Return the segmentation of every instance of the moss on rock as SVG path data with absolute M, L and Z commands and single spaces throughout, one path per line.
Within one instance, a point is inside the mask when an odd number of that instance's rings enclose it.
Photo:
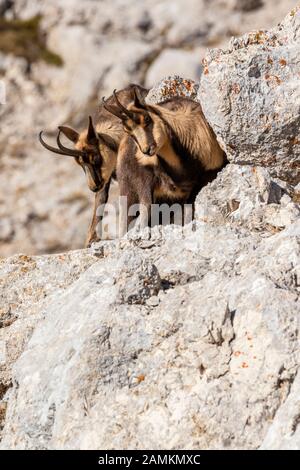
M 19 57 L 23 57 L 30 63 L 42 60 L 50 65 L 60 66 L 64 63 L 61 57 L 47 48 L 45 36 L 41 30 L 40 26 L 41 16 L 35 16 L 27 20 L 13 19 L 15 20 L 7 20 L 3 18 L 0 18 L 0 50 L 1 52 L 13 54 Z

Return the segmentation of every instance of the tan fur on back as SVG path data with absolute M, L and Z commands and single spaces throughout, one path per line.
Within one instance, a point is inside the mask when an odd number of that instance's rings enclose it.
M 118 119 L 116 121 L 114 120 L 101 122 L 97 123 L 96 127 L 96 131 L 99 133 L 107 134 L 108 135 L 119 145 L 119 144 L 124 133 L 123 128 L 122 122 Z
M 162 155 L 165 161 L 171 166 L 175 169 L 180 170 L 182 164 L 181 163 L 180 159 L 172 147 L 169 141 L 166 141 L 166 142 L 160 150 L 160 155 Z
M 192 155 L 199 159 L 206 170 L 212 170 L 220 168 L 224 162 L 224 154 L 218 143 L 214 133 L 204 117 L 200 104 L 186 100 L 170 103 L 173 109 L 169 109 L 165 106 L 152 106 L 152 108 L 157 108 L 167 122 L 175 132 L 183 146 L 187 148 Z M 165 147 L 163 156 L 174 161 L 174 157 L 175 153 L 171 154 L 169 148 Z M 161 119 L 152 112 L 152 117 L 154 122 Z

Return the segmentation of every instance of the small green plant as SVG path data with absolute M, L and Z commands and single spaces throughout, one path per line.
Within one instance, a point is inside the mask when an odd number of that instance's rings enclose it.
M 46 43 L 45 36 L 42 32 L 40 26 L 41 16 L 36 16 L 30 19 L 26 20 L 13 19 L 15 20 L 7 20 L 0 17 L 0 51 L 4 53 L 10 53 L 16 56 L 25 58 L 30 64 L 37 61 L 42 60 L 52 65 L 58 66 L 62 66 L 63 62 L 61 57 L 47 48 Z

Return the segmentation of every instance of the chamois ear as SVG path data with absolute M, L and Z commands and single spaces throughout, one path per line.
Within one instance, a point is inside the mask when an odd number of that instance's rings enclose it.
M 105 134 L 97 133 L 98 139 L 107 147 L 114 152 L 117 152 L 118 150 L 118 146 L 114 139 L 110 137 L 111 136 Z
M 134 85 L 133 92 L 134 102 L 134 106 L 138 108 L 144 108 L 147 106 L 144 98 L 141 94 L 139 88 L 135 86 Z
M 89 116 L 89 123 L 87 135 L 87 140 L 88 144 L 93 145 L 97 145 L 98 141 L 98 137 L 93 124 L 92 118 L 93 117 Z
M 79 133 L 71 128 L 66 126 L 59 126 L 59 130 L 70 140 L 74 143 L 76 144 L 78 142 L 79 138 Z

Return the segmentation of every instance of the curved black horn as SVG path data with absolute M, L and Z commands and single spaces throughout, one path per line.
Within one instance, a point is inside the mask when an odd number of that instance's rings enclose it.
M 69 156 L 62 150 L 60 150 L 47 144 L 43 139 L 42 136 L 43 132 L 42 130 L 39 134 L 39 140 L 43 147 L 52 152 L 60 155 Z
M 124 115 L 119 108 L 112 106 L 106 103 L 105 97 L 103 97 L 102 100 L 103 106 L 105 110 L 122 120 L 124 117 Z
M 132 119 L 134 115 L 134 113 L 132 112 L 122 105 L 122 104 L 118 99 L 116 92 L 116 88 L 113 92 L 113 95 L 116 102 L 118 106 L 122 111 L 124 113 L 129 117 Z
M 70 149 L 66 147 L 61 143 L 60 138 L 61 131 L 59 127 L 59 132 L 57 136 L 57 144 L 59 148 L 63 153 L 64 151 L 64 155 L 75 157 L 78 157 L 83 156 L 83 152 L 79 150 L 74 149 Z

